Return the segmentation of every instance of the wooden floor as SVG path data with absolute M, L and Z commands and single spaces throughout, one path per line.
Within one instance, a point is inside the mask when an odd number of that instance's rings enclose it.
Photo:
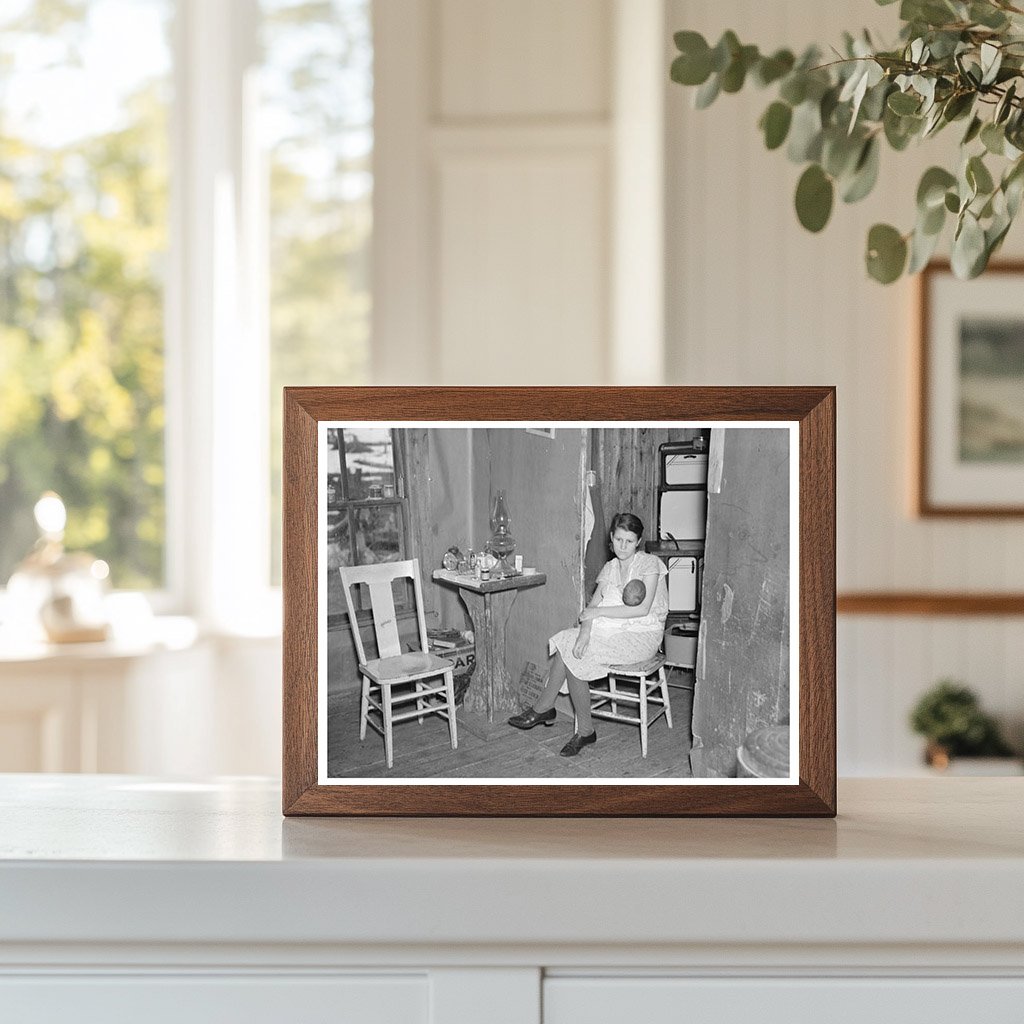
M 459 726 L 457 750 L 451 750 L 447 723 L 438 715 L 428 716 L 422 725 L 413 719 L 394 726 L 394 767 L 386 768 L 383 738 L 370 728 L 363 743 L 358 736 L 358 692 L 354 685 L 342 686 L 328 698 L 328 773 L 329 777 L 504 778 L 689 778 L 693 673 L 673 668 L 670 677 L 670 697 L 674 726 L 671 730 L 663 717 L 649 727 L 649 757 L 642 759 L 638 726 L 594 719 L 599 741 L 571 759 L 559 756 L 560 749 L 573 734 L 573 717 L 561 711 L 553 727 L 538 726 L 528 732 L 503 726 L 487 741 Z

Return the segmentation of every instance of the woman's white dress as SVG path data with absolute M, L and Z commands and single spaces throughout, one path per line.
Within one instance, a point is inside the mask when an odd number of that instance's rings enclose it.
M 602 605 L 623 605 L 622 589 L 632 579 L 643 579 L 649 585 L 651 581 L 644 578 L 654 576 L 657 580 L 655 598 L 646 616 L 631 618 L 595 618 L 592 624 L 591 640 L 582 658 L 577 658 L 572 651 L 578 637 L 579 627 L 562 630 L 549 639 L 549 654 L 559 653 L 568 670 L 580 680 L 593 680 L 605 677 L 611 665 L 630 664 L 645 660 L 655 654 L 661 646 L 668 609 L 667 569 L 663 561 L 656 556 L 638 551 L 633 558 L 626 576 L 621 575 L 619 559 L 613 558 L 603 568 L 597 578 L 598 585 L 603 587 Z

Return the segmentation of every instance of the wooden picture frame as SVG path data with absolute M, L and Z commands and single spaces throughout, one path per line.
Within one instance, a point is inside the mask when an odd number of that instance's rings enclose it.
M 1024 281 L 1024 262 L 993 262 L 980 278 L 962 282 L 953 275 L 948 262 L 935 261 L 920 274 L 918 283 L 917 400 L 913 510 L 921 518 L 1000 518 L 1024 515 L 1024 398 L 1024 370 L 1008 377 L 1005 362 L 1019 364 L 1024 346 L 1024 318 L 1019 297 Z
M 835 630 L 835 390 L 829 387 L 737 388 L 579 388 L 308 387 L 284 389 L 283 597 L 284 601 L 283 712 L 283 810 L 286 815 L 423 816 L 832 816 L 836 815 Z M 372 423 L 421 426 L 430 431 L 474 425 L 489 432 L 550 422 L 562 441 L 568 424 L 586 440 L 603 424 L 613 435 L 639 424 L 647 428 L 702 424 L 741 430 L 788 431 L 789 458 L 771 471 L 788 480 L 786 616 L 791 630 L 786 640 L 795 687 L 787 682 L 790 701 L 786 715 L 795 738 L 788 777 L 749 778 L 544 780 L 527 777 L 507 781 L 446 779 L 324 778 L 320 731 L 327 718 L 319 681 L 325 647 L 325 609 L 319 606 L 326 566 L 320 566 L 323 493 L 319 459 L 321 440 L 327 425 Z M 728 579 L 705 580 L 704 592 L 724 601 L 716 616 L 724 621 L 734 602 Z M 428 587 L 433 566 L 424 565 L 419 573 Z

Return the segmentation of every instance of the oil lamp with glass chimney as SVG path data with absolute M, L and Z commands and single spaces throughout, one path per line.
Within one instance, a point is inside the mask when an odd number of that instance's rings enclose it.
M 516 575 L 516 571 L 510 560 L 516 548 L 516 542 L 510 533 L 511 521 L 506 501 L 504 490 L 498 490 L 492 508 L 490 520 L 491 535 L 486 545 L 486 550 L 499 560 L 493 573 L 502 578 Z

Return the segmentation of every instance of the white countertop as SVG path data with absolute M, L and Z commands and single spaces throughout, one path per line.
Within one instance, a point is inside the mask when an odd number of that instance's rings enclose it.
M 158 941 L 390 943 L 738 943 L 743 942 L 1024 944 L 1024 783 L 1014 779 L 845 780 L 840 783 L 838 820 L 555 819 L 283 819 L 276 782 L 234 779 L 189 782 L 110 776 L 8 776 L 0 777 L 0 942 Z M 382 905 L 381 893 L 399 894 Z

